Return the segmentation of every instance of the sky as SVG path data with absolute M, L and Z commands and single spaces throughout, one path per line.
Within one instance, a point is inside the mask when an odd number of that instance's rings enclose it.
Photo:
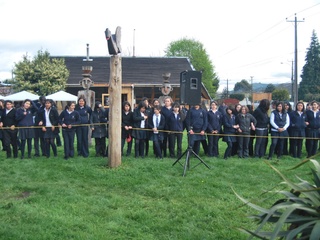
M 297 28 L 298 76 L 299 81 L 307 50 L 311 42 L 312 31 L 314 30 L 319 38 L 320 31 L 320 0 L 231 0 L 217 1 L 199 0 L 195 1 L 187 0 L 164 0 L 160 1 L 140 0 L 133 1 L 129 0 L 103 1 L 99 0 L 57 0 L 53 1 L 43 0 L 0 0 L 0 81 L 11 78 L 14 65 L 22 60 L 23 56 L 27 55 L 31 58 L 35 56 L 39 50 L 48 51 L 53 56 L 86 56 L 86 43 L 90 48 L 90 56 L 108 56 L 107 43 L 104 36 L 104 32 L 107 27 L 114 33 L 117 26 L 121 26 L 121 35 L 122 56 L 132 56 L 134 52 L 136 57 L 161 57 L 165 55 L 165 50 L 170 43 L 185 38 L 196 40 L 203 44 L 220 81 L 219 92 L 228 85 L 229 90 L 233 89 L 235 83 L 245 79 L 254 83 L 281 83 L 290 82 L 291 77 L 292 63 L 294 59 L 294 20 L 296 15 L 298 22 Z M 162 81 L 161 75 L 158 81 Z

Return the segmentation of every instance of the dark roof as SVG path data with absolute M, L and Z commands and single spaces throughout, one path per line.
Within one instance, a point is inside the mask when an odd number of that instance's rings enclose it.
M 172 74 L 169 80 L 171 84 L 180 84 L 180 72 L 187 70 L 193 70 L 188 58 L 184 57 L 122 57 L 122 84 L 147 84 L 145 85 L 163 84 L 163 79 L 162 74 L 168 72 Z M 95 84 L 104 84 L 109 82 L 110 70 L 110 57 L 89 57 L 94 60 L 88 62 L 82 60 L 86 57 L 66 56 L 52 56 L 52 58 L 65 58 L 65 63 L 70 73 L 68 81 L 68 85 L 75 84 L 79 85 L 79 82 L 82 78 L 82 66 L 92 66 L 93 68 L 91 75 L 93 76 L 91 78 Z

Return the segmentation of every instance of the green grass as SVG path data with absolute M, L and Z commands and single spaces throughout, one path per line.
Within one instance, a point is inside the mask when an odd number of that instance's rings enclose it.
M 276 194 L 264 194 L 264 191 L 284 188 L 278 175 L 260 159 L 245 159 L 231 158 L 227 160 L 206 157 L 200 152 L 201 158 L 209 165 L 210 169 L 201 164 L 193 168 L 200 160 L 190 157 L 191 169 L 186 172 L 186 176 L 182 177 L 183 167 L 178 164 L 172 166 L 175 159 L 156 160 L 153 156 L 143 159 L 137 159 L 133 157 L 123 157 L 121 166 L 111 170 L 107 166 L 107 158 L 88 157 L 88 158 L 76 157 L 67 161 L 63 160 L 63 148 L 59 147 L 58 158 L 5 159 L 5 152 L 0 152 L 0 239 L 110 239 L 245 239 L 249 237 L 237 229 L 241 227 L 255 230 L 256 224 L 246 216 L 254 214 L 252 209 L 246 206 L 235 196 L 232 189 L 242 196 L 267 208 L 280 196 Z M 285 157 L 279 161 L 270 161 L 279 169 L 294 179 L 295 175 L 304 176 L 307 180 L 311 179 L 307 164 L 293 171 L 285 171 L 302 161 L 289 157 Z M 220 155 L 224 155 L 225 143 L 220 141 Z M 90 156 L 94 156 L 94 146 L 90 150 Z M 186 158 L 182 158 L 180 163 L 184 164 Z

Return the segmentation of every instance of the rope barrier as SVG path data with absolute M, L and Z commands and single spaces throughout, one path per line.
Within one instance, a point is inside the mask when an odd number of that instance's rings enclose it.
M 260 138 L 275 138 L 296 139 L 308 139 L 315 140 L 313 139 L 318 139 L 320 138 L 300 137 L 295 137 L 275 136 L 271 136 L 269 132 L 268 131 L 268 136 L 258 136 L 254 135 L 234 134 L 226 134 L 220 133 L 218 134 L 206 133 L 206 131 L 204 135 L 208 136 L 217 136 L 222 137 L 226 136 L 237 137 L 242 136 L 240 137 Z M 12 130 L 19 129 L 24 129 L 29 128 L 36 129 L 40 128 L 41 130 L 43 127 L 48 128 L 45 126 L 18 126 L 20 127 L 15 126 L 13 127 L 0 127 L 0 130 L 4 130 L 8 129 Z M 71 125 L 73 128 L 87 126 L 89 127 L 96 126 L 106 125 L 107 128 L 108 123 L 94 123 L 92 124 L 83 124 Z M 187 133 L 186 131 L 180 132 L 176 131 L 162 130 L 158 130 L 158 132 L 169 133 L 178 133 L 183 134 Z M 149 131 L 153 131 L 152 129 L 146 128 L 133 128 L 129 130 Z M 66 128 L 68 127 L 63 127 L 60 125 L 56 126 L 53 127 L 58 128 Z M 194 135 L 201 135 L 201 133 L 194 133 Z

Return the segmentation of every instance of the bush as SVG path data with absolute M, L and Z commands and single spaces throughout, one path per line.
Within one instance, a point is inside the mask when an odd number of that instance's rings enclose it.
M 291 191 L 280 191 L 278 192 L 286 197 L 281 199 L 280 199 L 274 203 L 269 210 L 251 203 L 243 198 L 236 194 L 245 204 L 259 211 L 261 214 L 250 216 L 258 221 L 259 226 L 254 232 L 246 229 L 241 229 L 252 236 L 262 239 L 274 239 L 278 238 L 283 239 L 311 239 L 318 240 L 320 235 L 320 164 L 315 160 L 311 160 L 307 159 L 295 167 L 294 169 L 310 161 L 314 164 L 315 169 L 311 169 L 313 177 L 314 184 L 310 184 L 309 182 L 297 177 L 300 182 L 294 183 L 287 178 L 279 171 L 268 162 L 269 166 L 277 172 L 284 181 L 285 184 L 292 188 Z M 271 224 L 271 229 L 269 224 Z

